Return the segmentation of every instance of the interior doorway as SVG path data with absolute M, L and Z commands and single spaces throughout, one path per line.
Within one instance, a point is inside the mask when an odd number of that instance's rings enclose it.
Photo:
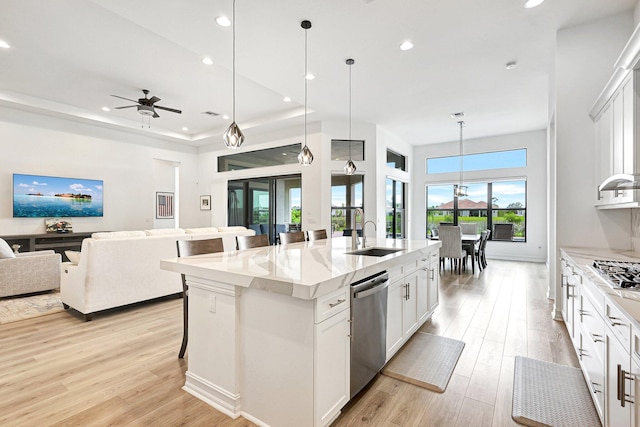
M 279 232 L 301 231 L 301 174 L 282 176 L 254 178 L 228 181 L 228 225 L 240 225 L 252 229 L 258 234 L 267 234 L 271 244 L 277 244 Z

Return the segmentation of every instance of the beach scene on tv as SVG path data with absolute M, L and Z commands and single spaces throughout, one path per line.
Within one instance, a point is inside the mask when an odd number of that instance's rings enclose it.
M 97 180 L 57 177 L 19 174 L 13 174 L 13 217 L 103 217 L 103 180 Z

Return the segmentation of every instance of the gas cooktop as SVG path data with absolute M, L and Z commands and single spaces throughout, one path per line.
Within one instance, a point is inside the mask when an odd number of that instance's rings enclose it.
M 615 289 L 640 290 L 640 263 L 622 261 L 600 260 L 595 260 L 592 266 L 595 271 L 599 274 Z

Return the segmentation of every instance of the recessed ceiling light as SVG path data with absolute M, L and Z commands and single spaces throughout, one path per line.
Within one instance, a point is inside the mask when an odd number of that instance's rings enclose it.
M 187 131 L 190 130 L 186 127 L 182 127 L 182 131 Z
M 229 27 L 231 24 L 231 22 L 229 18 L 225 16 L 220 16 L 216 18 L 216 23 L 219 25 L 223 27 Z
M 109 107 L 105 106 L 104 106 L 100 109 L 103 111 L 107 112 L 111 111 Z
M 226 115 L 224 115 L 221 117 L 225 120 L 228 120 L 229 118 L 229 116 L 225 114 Z
M 281 154 L 284 156 L 285 156 L 288 154 L 285 152 Z
M 507 63 L 506 62 L 505 67 L 508 71 L 509 70 L 516 68 L 517 64 L 517 62 L 515 61 L 511 61 Z
M 315 75 L 311 73 L 306 73 L 308 74 L 304 77 L 308 80 L 313 80 L 315 79 Z
M 414 44 L 410 41 L 405 41 L 400 45 L 400 49 L 404 51 L 412 49 L 414 46 Z
M 209 57 L 205 57 L 202 59 L 202 63 L 206 65 L 213 65 L 213 62 L 211 58 Z
M 10 48 L 10 46 L 6 41 L 2 40 L 0 40 L 0 48 L 4 48 L 6 49 Z
M 287 96 L 288 97 L 286 97 L 282 100 L 285 102 L 291 102 L 291 98 Z
M 526 8 L 533 8 L 538 6 L 544 2 L 544 0 L 527 0 L 524 6 Z

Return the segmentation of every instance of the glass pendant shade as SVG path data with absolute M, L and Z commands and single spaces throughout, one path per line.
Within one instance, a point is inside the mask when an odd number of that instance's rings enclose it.
M 301 165 L 306 166 L 310 165 L 313 161 L 314 157 L 311 151 L 306 144 L 305 144 L 298 156 L 298 161 Z
M 223 138 L 225 144 L 227 148 L 232 149 L 236 149 L 240 147 L 244 141 L 245 137 L 244 135 L 238 126 L 235 121 L 234 121 L 224 133 Z
M 356 171 L 356 166 L 354 162 L 350 159 L 349 159 L 345 165 L 344 167 L 344 171 L 346 175 L 354 175 L 354 174 Z
M 468 190 L 468 186 L 462 185 L 456 185 L 458 184 L 454 185 L 454 196 L 457 197 L 465 197 L 469 194 L 467 192 Z

